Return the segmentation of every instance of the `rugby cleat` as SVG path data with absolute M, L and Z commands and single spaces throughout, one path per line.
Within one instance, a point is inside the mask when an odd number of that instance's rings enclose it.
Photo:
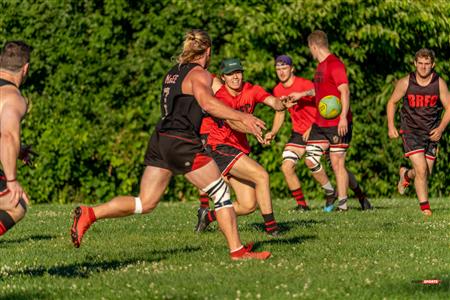
M 197 234 L 198 233 L 205 231 L 209 224 L 208 215 L 209 209 L 200 207 L 198 210 L 197 215 L 198 221 L 196 226 L 194 230 Z
M 399 173 L 400 177 L 397 185 L 399 194 L 402 195 L 404 194 L 406 189 L 409 185 L 410 183 L 405 179 L 405 175 L 408 170 L 406 167 L 400 167 Z
M 364 198 L 359 200 L 361 206 L 361 210 L 371 210 L 372 208 L 371 204 L 368 199 L 369 198 L 365 197 Z
M 324 208 L 324 212 L 332 212 L 334 208 L 334 203 L 337 199 L 337 197 L 336 192 L 330 195 L 326 195 L 326 203 Z
M 248 244 L 241 249 L 232 253 L 230 253 L 230 258 L 233 260 L 248 260 L 253 259 L 260 260 L 264 260 L 268 259 L 271 255 L 271 252 L 266 251 L 258 252 L 252 252 L 250 247 L 249 249 L 249 245 L 253 246 L 253 244 Z
M 298 206 L 293 209 L 296 211 L 302 212 L 305 211 L 310 211 L 310 207 L 307 205 L 306 206 L 300 205 L 296 205 Z
M 91 207 L 83 206 L 79 206 L 74 209 L 73 214 L 74 218 L 73 220 L 73 224 L 71 228 L 71 236 L 73 245 L 77 248 L 80 247 L 83 236 L 95 220 L 95 216 Z

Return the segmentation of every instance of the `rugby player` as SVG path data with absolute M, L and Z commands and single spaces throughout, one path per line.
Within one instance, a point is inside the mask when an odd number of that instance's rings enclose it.
M 207 32 L 200 30 L 192 30 L 186 33 L 182 54 L 178 57 L 178 63 L 170 69 L 163 79 L 161 98 L 161 118 L 149 141 L 145 159 L 146 166 L 141 182 L 141 189 L 138 197 L 128 196 L 119 196 L 106 203 L 94 207 L 82 206 L 75 208 L 71 236 L 74 246 L 79 247 L 86 231 L 97 220 L 105 218 L 125 217 L 133 214 L 149 213 L 155 209 L 172 176 L 176 174 L 182 174 L 192 183 L 207 193 L 214 200 L 219 226 L 227 241 L 231 259 L 266 259 L 272 254 L 268 252 L 251 252 L 251 245 L 243 246 L 240 239 L 237 227 L 236 215 L 230 199 L 230 192 L 228 186 L 221 177 L 216 164 L 205 150 L 200 138 L 199 131 L 204 111 L 215 117 L 224 118 L 235 121 L 246 130 L 260 137 L 264 123 L 250 114 L 234 110 L 214 98 L 211 88 L 211 75 L 206 69 L 209 63 L 211 54 L 211 40 Z
M 24 157 L 28 155 L 27 153 L 21 153 L 20 140 L 20 124 L 27 111 L 27 103 L 19 89 L 28 74 L 31 48 L 25 43 L 21 41 L 8 41 L 4 46 L 0 55 L 0 160 L 3 170 L 0 170 L 0 236 L 4 234 L 9 230 L 17 223 L 24 218 L 27 210 L 28 197 L 17 178 L 17 160 L 20 156 Z
M 435 55 L 433 51 L 428 49 L 421 49 L 416 52 L 414 61 L 415 71 L 400 79 L 397 83 L 387 105 L 388 134 L 391 139 L 398 138 L 401 134 L 403 142 L 404 154 L 411 162 L 413 168 L 399 167 L 400 178 L 398 184 L 398 190 L 400 194 L 404 194 L 406 188 L 413 179 L 420 207 L 424 215 L 431 216 L 432 212 L 429 202 L 428 193 L 428 179 L 431 175 L 438 151 L 438 144 L 441 137 L 450 120 L 449 95 L 447 84 L 434 70 L 435 64 Z M 394 120 L 396 105 L 402 99 L 400 114 L 400 133 L 396 128 Z M 441 121 L 441 115 L 444 108 L 446 110 Z

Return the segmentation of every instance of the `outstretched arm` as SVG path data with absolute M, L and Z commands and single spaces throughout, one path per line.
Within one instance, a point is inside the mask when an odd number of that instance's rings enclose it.
M 388 130 L 388 134 L 390 138 L 396 138 L 400 136 L 396 128 L 394 118 L 395 117 L 396 105 L 402 98 L 406 93 L 408 85 L 408 77 L 404 77 L 398 81 L 392 94 L 387 104 L 387 112 Z

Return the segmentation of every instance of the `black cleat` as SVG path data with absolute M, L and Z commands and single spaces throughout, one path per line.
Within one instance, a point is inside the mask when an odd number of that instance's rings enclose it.
M 363 211 L 366 210 L 371 210 L 372 208 L 371 204 L 367 198 L 366 197 L 364 198 L 359 200 L 361 207 L 361 208 Z
M 198 219 L 198 222 L 194 230 L 197 234 L 198 233 L 205 231 L 208 226 L 210 222 L 208 220 L 208 215 L 209 209 L 207 208 L 199 208 L 198 211 L 197 215 Z
M 302 211 L 300 212 L 306 211 L 310 211 L 310 207 L 306 205 L 306 206 L 299 205 L 293 209 L 296 211 Z
M 281 236 L 281 233 L 279 229 L 277 229 L 279 228 L 275 229 L 271 231 L 267 231 L 267 234 L 271 237 L 272 237 L 276 238 Z
M 337 195 L 336 192 L 330 195 L 326 195 L 326 203 L 324 209 L 325 212 L 332 212 L 334 208 L 334 204 L 337 199 Z

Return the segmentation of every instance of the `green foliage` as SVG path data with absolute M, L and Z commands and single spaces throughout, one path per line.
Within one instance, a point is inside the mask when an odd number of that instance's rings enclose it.
M 104 201 L 116 194 L 137 193 L 147 140 L 159 117 L 159 99 L 161 79 L 172 64 L 179 50 L 186 28 L 203 28 L 213 37 L 213 58 L 211 71 L 216 71 L 223 57 L 240 57 L 244 63 L 246 79 L 271 90 L 277 82 L 272 63 L 274 56 L 285 52 L 294 58 L 298 75 L 308 78 L 312 77 L 316 64 L 311 58 L 306 43 L 306 37 L 313 29 L 322 29 L 329 34 L 331 48 L 346 64 L 351 84 L 351 99 L 354 116 L 354 136 L 348 158 L 349 166 L 371 196 L 379 195 L 388 196 L 394 192 L 397 171 L 402 159 L 401 141 L 390 141 L 387 136 L 385 106 L 396 79 L 413 70 L 412 61 L 415 51 L 422 47 L 434 48 L 438 58 L 436 70 L 446 79 L 450 63 L 450 4 L 446 1 L 362 1 L 350 0 L 328 1 L 176 1 L 135 1 L 115 0 L 93 1 L 10 0 L 1 2 L 0 31 L 3 40 L 25 39 L 34 47 L 30 76 L 23 91 L 33 104 L 23 128 L 23 142 L 33 144 L 40 154 L 33 169 L 22 169 L 20 174 L 35 202 Z M 264 148 L 251 139 L 255 158 L 270 171 L 273 195 L 286 196 L 288 192 L 280 169 L 282 148 L 290 133 L 288 121 L 271 147 Z M 431 191 L 433 195 L 448 194 L 450 183 L 446 170 L 449 164 L 448 151 L 449 137 L 445 134 L 435 172 L 431 182 Z M 164 199 L 190 199 L 197 192 L 179 176 L 172 183 Z M 308 197 L 321 197 L 321 192 L 311 178 L 307 169 L 300 163 L 298 171 Z M 274 113 L 266 108 L 258 108 L 256 114 L 270 124 Z

